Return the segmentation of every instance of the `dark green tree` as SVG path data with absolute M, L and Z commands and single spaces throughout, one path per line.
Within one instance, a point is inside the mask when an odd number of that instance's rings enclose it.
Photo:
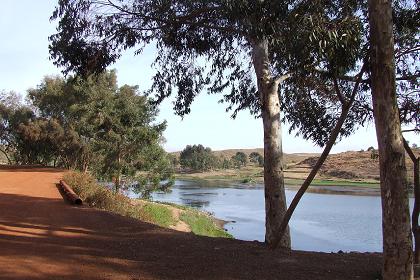
M 245 153 L 241 152 L 237 152 L 234 156 L 232 156 L 231 160 L 236 168 L 240 168 L 244 166 L 246 166 L 247 162 L 247 157 Z
M 13 92 L 6 92 L 2 91 L 0 94 L 0 151 L 7 159 L 9 164 L 16 163 L 20 163 L 20 156 L 18 148 L 19 140 L 19 136 L 17 133 L 19 126 L 26 124 L 35 119 L 35 114 L 29 107 L 24 105 L 18 95 Z
M 168 179 L 171 172 L 163 170 L 170 166 L 169 160 L 160 146 L 163 131 L 166 127 L 166 123 L 154 124 L 157 111 L 150 106 L 146 97 L 137 94 L 137 87 L 123 86 L 110 96 L 102 96 L 103 103 L 93 105 L 95 114 L 91 118 L 97 130 L 94 141 L 94 150 L 99 152 L 103 159 L 104 164 L 101 167 L 100 172 L 109 178 L 114 178 L 115 185 L 117 192 L 124 183 L 122 182 L 123 176 L 127 179 L 131 178 L 139 180 L 136 173 L 139 171 L 154 171 L 151 173 L 163 176 L 143 176 L 140 181 L 142 185 L 153 186 L 157 187 L 162 179 Z M 166 158 L 162 166 L 162 157 Z
M 173 173 L 171 165 L 166 153 L 160 146 L 165 123 L 156 123 L 157 109 L 151 106 L 148 98 L 138 93 L 137 87 L 125 86 L 118 88 L 115 70 L 98 75 L 92 75 L 87 77 L 71 76 L 66 79 L 55 77 L 47 77 L 37 88 L 29 90 L 28 98 L 43 119 L 57 120 L 66 132 L 66 146 L 72 149 L 61 149 L 60 160 L 62 165 L 71 168 L 75 168 L 85 171 L 89 168 L 99 177 L 109 180 L 114 179 L 116 190 L 125 185 L 136 185 L 138 190 L 145 194 L 161 186 L 160 181 L 172 178 Z
M 262 155 L 257 152 L 252 152 L 251 154 L 250 152 L 249 159 L 250 161 L 255 164 L 259 164 L 257 165 L 262 166 L 264 165 L 264 159 Z
M 200 144 L 198 145 L 187 145 L 184 149 L 180 154 L 180 163 L 181 167 L 190 169 L 196 171 L 206 171 L 211 170 L 217 168 L 219 164 L 218 159 L 213 153 L 209 147 L 205 147 Z

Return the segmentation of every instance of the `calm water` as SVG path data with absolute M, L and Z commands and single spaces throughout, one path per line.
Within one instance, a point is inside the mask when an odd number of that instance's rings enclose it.
M 346 251 L 382 251 L 381 220 L 381 205 L 379 196 L 361 196 L 306 193 L 297 208 L 291 221 L 292 247 L 299 250 L 307 250 L 328 252 L 341 250 Z M 170 202 L 194 207 L 212 213 L 216 217 L 230 222 L 224 226 L 236 239 L 264 241 L 264 195 L 262 185 L 257 185 L 253 187 L 229 184 L 224 186 L 219 183 L 188 181 L 176 181 L 175 185 L 170 193 L 153 193 L 153 199 L 157 201 Z M 286 190 L 286 195 L 289 204 L 296 191 Z

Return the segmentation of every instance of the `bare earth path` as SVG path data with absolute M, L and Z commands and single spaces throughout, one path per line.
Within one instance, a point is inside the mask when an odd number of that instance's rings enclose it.
M 294 251 L 290 253 L 278 251 L 274 252 L 264 248 L 261 243 L 200 237 L 159 227 L 106 212 L 84 207 L 74 207 L 64 202 L 55 185 L 62 175 L 58 170 L 38 169 L 26 170 L 0 170 L 0 280 L 17 279 L 25 280 L 34 279 L 130 279 L 252 279 L 375 279 L 380 269 L 380 256 L 376 254 L 329 254 Z

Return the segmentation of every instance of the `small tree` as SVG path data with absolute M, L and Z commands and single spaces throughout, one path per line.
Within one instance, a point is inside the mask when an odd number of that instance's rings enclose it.
M 251 162 L 255 164 L 258 164 L 259 166 L 263 166 L 263 164 L 264 160 L 262 155 L 257 152 L 252 152 L 249 156 L 250 163 Z
M 157 111 L 150 106 L 146 97 L 137 94 L 137 87 L 125 86 L 120 88 L 114 93 L 110 95 L 101 97 L 103 102 L 91 104 L 94 113 L 90 118 L 93 122 L 96 129 L 93 147 L 103 158 L 103 163 L 98 171 L 109 178 L 114 178 L 116 192 L 124 185 L 129 185 L 136 180 L 141 184 L 147 186 L 158 187 L 160 180 L 167 179 L 170 173 L 166 170 L 170 163 L 159 144 L 162 138 L 162 134 L 166 127 L 166 123 L 162 123 L 154 124 Z M 147 176 L 138 177 L 138 171 L 148 171 Z M 162 161 L 163 164 L 154 164 Z M 123 182 L 123 178 L 129 179 Z
M 223 157 L 221 160 L 221 168 L 224 169 L 228 169 L 232 168 L 232 161 Z
M 237 152 L 234 156 L 232 156 L 231 160 L 236 168 L 241 168 L 242 166 L 246 166 L 247 162 L 247 157 L 245 153 L 241 152 Z
M 195 171 L 207 171 L 215 168 L 219 165 L 217 157 L 213 153 L 209 147 L 205 147 L 200 144 L 198 145 L 187 145 L 181 153 L 180 156 L 180 163 L 181 167 L 185 168 L 189 168 Z

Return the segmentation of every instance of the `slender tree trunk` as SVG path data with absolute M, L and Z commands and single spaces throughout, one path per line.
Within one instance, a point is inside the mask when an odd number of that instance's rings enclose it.
M 121 183 L 121 157 L 119 153 L 118 156 L 117 161 L 118 165 L 117 174 L 115 182 L 115 192 L 118 193 L 120 189 Z
M 413 279 L 413 262 L 412 239 L 410 228 L 410 219 L 404 148 L 396 96 L 394 49 L 392 14 L 391 0 L 369 0 L 369 21 L 370 25 L 372 98 L 379 154 L 379 160 L 381 184 L 383 244 L 383 280 L 402 280 Z
M 419 174 L 420 156 L 418 159 L 409 146 L 406 140 L 404 138 L 404 146 L 407 153 L 412 161 L 414 165 L 413 175 L 414 183 L 414 205 L 412 213 L 412 231 L 414 238 L 414 264 L 420 264 L 420 229 L 419 225 L 420 203 L 420 181 Z
M 257 78 L 258 89 L 260 96 L 262 108 L 262 114 L 264 133 L 264 176 L 265 194 L 266 228 L 265 241 L 270 247 L 274 240 L 279 228 L 281 222 L 286 212 L 287 207 L 285 194 L 284 181 L 282 141 L 280 115 L 280 104 L 278 92 L 278 84 L 273 78 L 270 72 L 270 66 L 268 54 L 268 44 L 266 40 L 262 40 L 253 45 L 253 62 Z M 279 245 L 286 248 L 291 248 L 291 242 L 289 229 L 287 228 L 283 238 L 279 241 Z
M 348 114 L 350 107 L 345 107 L 342 111 L 340 116 L 332 132 L 328 141 L 325 146 L 323 151 L 321 155 L 318 159 L 315 165 L 312 169 L 310 173 L 303 183 L 290 204 L 282 221 L 279 230 L 275 239 L 272 245 L 273 247 L 277 246 L 283 235 L 297 206 L 304 194 L 307 190 L 313 180 L 327 158 L 332 148 L 333 147 L 341 129 Z
M 342 127 L 354 102 L 355 97 L 357 93 L 361 80 L 365 71 L 365 64 L 358 75 L 349 100 L 347 102 L 343 97 L 342 106 L 342 111 L 338 120 L 327 142 L 321 155 L 318 159 L 315 165 L 297 192 L 288 208 L 280 226 L 279 230 L 273 243 L 272 246 L 276 247 L 284 234 L 286 229 L 295 210 L 298 204 L 305 193 L 318 172 L 327 158 L 331 150 L 334 145 Z M 339 91 L 337 94 L 341 94 Z

